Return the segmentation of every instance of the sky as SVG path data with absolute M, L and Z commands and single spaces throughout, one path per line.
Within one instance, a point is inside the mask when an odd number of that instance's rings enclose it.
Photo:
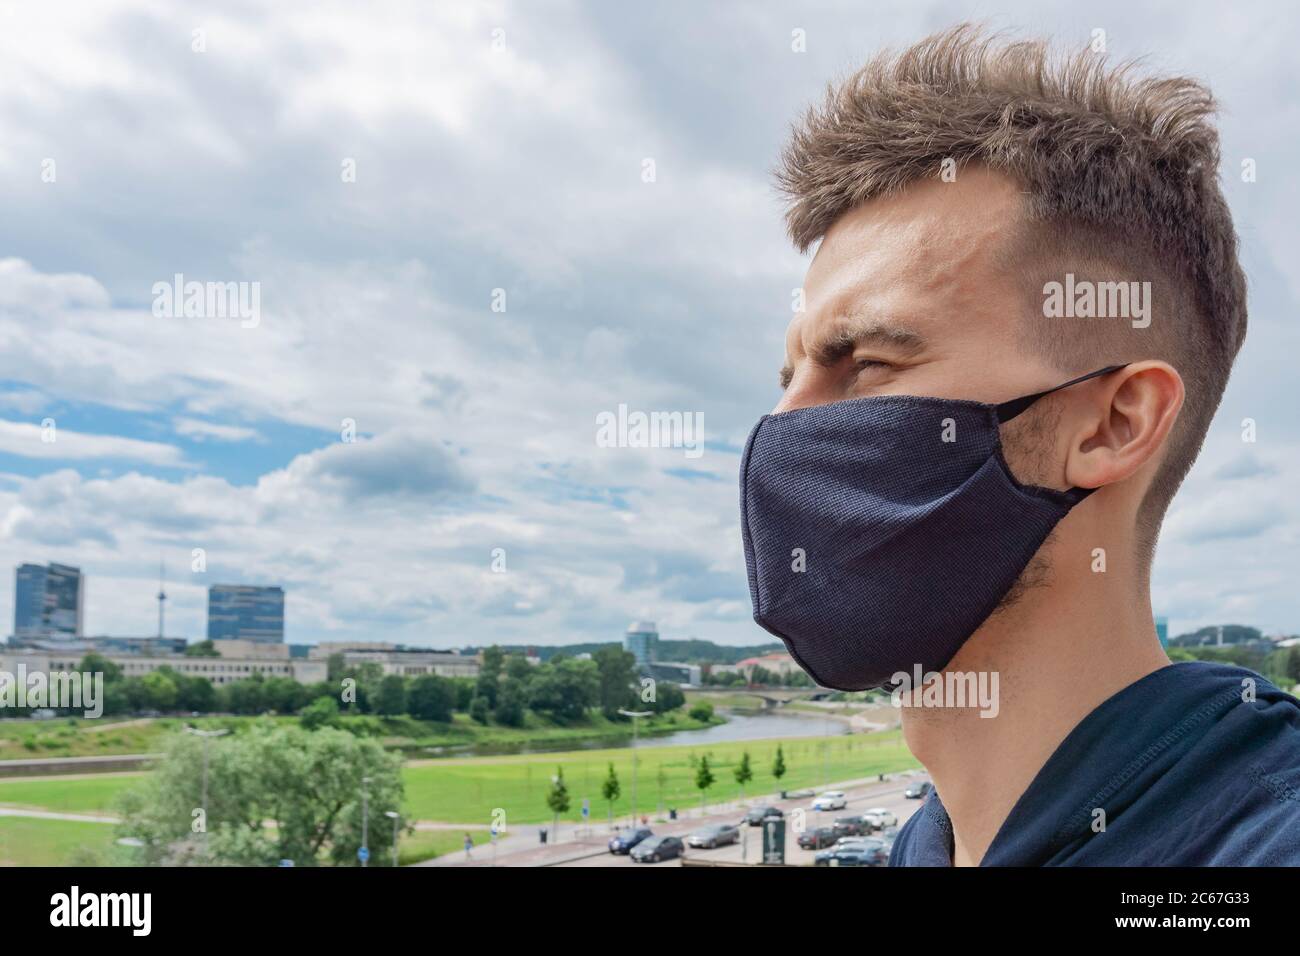
M 616 640 L 635 618 L 657 620 L 662 636 L 744 644 L 772 640 L 752 622 L 738 524 L 737 464 L 748 430 L 774 403 L 791 298 L 809 262 L 785 238 L 772 172 L 792 120 L 832 82 L 873 54 L 966 19 L 1079 48 L 1103 28 L 1112 58 L 1147 55 L 1151 68 L 1197 75 L 1220 97 L 1224 188 L 1235 217 L 1251 294 L 1250 333 L 1205 449 L 1165 523 L 1153 579 L 1154 605 L 1176 634 L 1208 623 L 1249 623 L 1271 634 L 1300 632 L 1299 418 L 1296 133 L 1300 104 L 1293 64 L 1300 9 L 1291 4 L 1069 3 L 428 3 L 198 4 L 118 1 L 3 5 L 0 14 L 0 568 L 59 560 L 85 572 L 87 634 L 156 634 L 159 563 L 165 564 L 169 636 L 204 637 L 209 584 L 279 584 L 286 589 L 286 640 L 390 640 L 431 647 Z M 602 447 L 597 418 L 620 407 L 703 416 L 704 449 Z M 159 306 L 157 283 L 258 283 L 257 317 L 189 316 Z M 12 625 L 13 576 L 0 583 L 0 619 Z M 1256 421 L 1256 441 L 1242 442 L 1244 418 Z M 1245 158 L 1255 160 L 1255 182 L 1239 175 Z

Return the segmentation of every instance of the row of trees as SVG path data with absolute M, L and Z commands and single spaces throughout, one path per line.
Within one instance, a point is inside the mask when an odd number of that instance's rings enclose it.
M 557 767 L 556 775 L 552 779 L 552 785 L 546 796 L 547 807 L 551 810 L 556 824 L 559 817 L 570 810 L 571 802 L 562 769 Z M 622 784 L 612 762 L 609 762 L 607 775 L 602 783 L 601 796 L 607 803 L 611 825 L 613 820 L 613 806 L 622 794 Z M 696 761 L 694 782 L 701 795 L 701 806 L 703 807 L 707 791 L 717 781 L 706 753 Z M 742 752 L 741 760 L 732 770 L 734 778 L 741 789 L 742 799 L 745 787 L 755 778 L 750 755 L 747 750 Z M 788 771 L 782 746 L 778 745 L 771 771 L 778 784 Z
M 797 669 L 792 670 L 783 675 L 756 665 L 748 673 L 737 671 L 708 672 L 703 675 L 703 683 L 712 686 L 754 686 L 815 687 L 814 683 L 806 673 Z
M 634 655 L 615 647 L 601 648 L 588 659 L 576 659 L 558 655 L 544 663 L 532 665 L 521 654 L 507 654 L 494 645 L 483 652 L 483 663 L 468 706 L 469 715 L 481 724 L 492 720 L 507 726 L 522 727 L 527 710 L 540 713 L 559 721 L 572 721 L 582 718 L 594 707 L 609 720 L 625 720 L 619 710 L 642 709 L 658 713 L 680 708 L 686 700 L 677 684 L 645 682 L 638 678 Z
M 450 722 L 456 712 L 468 713 L 475 721 L 521 727 L 530 711 L 564 723 L 582 719 L 595 708 L 611 720 L 623 720 L 619 710 L 636 709 L 664 712 L 682 707 L 686 700 L 678 685 L 639 680 L 633 655 L 614 647 L 602 649 L 590 659 L 556 658 L 535 666 L 519 654 L 507 655 L 497 646 L 484 651 L 484 664 L 477 679 L 423 675 L 414 677 L 386 674 L 376 662 L 349 666 L 339 654 L 329 658 L 326 681 L 305 685 L 288 677 L 254 674 L 242 680 L 216 685 L 203 676 L 185 674 L 166 666 L 142 675 L 125 676 L 121 667 L 97 653 L 86 654 L 78 668 L 81 672 L 104 673 L 104 715 L 157 712 L 162 713 L 300 714 L 310 730 L 327 724 L 340 713 L 367 714 L 392 717 L 406 715 L 422 720 Z M 189 647 L 187 656 L 214 656 L 210 641 Z
M 1167 652 L 1172 661 L 1204 660 L 1237 665 L 1257 672 L 1285 691 L 1300 683 L 1300 645 L 1277 649 L 1267 642 L 1256 642 L 1233 645 L 1180 647 L 1170 646 Z

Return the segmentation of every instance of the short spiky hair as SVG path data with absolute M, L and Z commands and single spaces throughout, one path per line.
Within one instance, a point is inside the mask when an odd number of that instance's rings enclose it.
M 1024 191 L 1024 215 L 1001 258 L 1029 294 L 1041 294 L 1043 279 L 1064 273 L 1151 280 L 1158 296 L 1151 328 L 1142 336 L 1125 324 L 1096 322 L 1074 328 L 1027 321 L 1023 340 L 1067 371 L 1146 358 L 1161 358 L 1178 368 L 1186 383 L 1186 400 L 1165 459 L 1142 505 L 1143 550 L 1151 551 L 1165 510 L 1200 449 L 1246 331 L 1246 289 L 1230 214 L 1218 185 L 1219 138 L 1211 120 L 1216 106 L 1207 88 L 1186 77 L 1139 77 L 1132 62 L 1113 67 L 1089 50 L 1056 60 L 1044 41 L 1005 42 L 966 24 L 933 35 L 899 53 L 882 53 L 827 94 L 796 126 L 778 171 L 778 184 L 790 201 L 786 221 L 795 246 L 805 252 L 840 216 L 864 201 L 896 192 L 921 179 L 938 178 L 944 163 L 982 165 L 1013 177 Z

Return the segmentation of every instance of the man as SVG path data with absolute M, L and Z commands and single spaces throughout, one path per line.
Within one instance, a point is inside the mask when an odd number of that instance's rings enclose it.
M 1209 92 L 1189 79 L 1140 79 L 1086 54 L 1056 62 L 1042 43 L 1000 44 L 962 26 L 867 64 L 798 124 L 780 170 L 792 240 L 804 251 L 820 239 L 787 340 L 782 399 L 751 435 L 741 468 L 742 524 L 756 621 L 784 639 L 795 658 L 826 687 L 899 689 L 906 743 L 932 776 L 936 791 L 898 834 L 892 865 L 1125 865 L 1300 864 L 1300 703 L 1249 670 L 1198 662 L 1171 665 L 1154 631 L 1148 576 L 1161 521 L 1208 430 L 1246 328 L 1245 286 L 1229 212 L 1217 184 L 1218 147 Z M 958 692 L 978 686 L 996 695 L 977 706 Z

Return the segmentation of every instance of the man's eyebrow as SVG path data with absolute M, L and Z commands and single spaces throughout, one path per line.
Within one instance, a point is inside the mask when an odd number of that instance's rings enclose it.
M 857 319 L 847 318 L 837 323 L 829 332 L 805 346 L 805 352 L 812 361 L 824 367 L 832 366 L 851 354 L 858 348 L 865 345 L 875 345 L 908 355 L 914 354 L 922 350 L 925 344 L 924 338 L 913 329 L 873 319 Z M 787 362 L 781 370 L 780 379 L 782 388 L 787 387 L 793 376 L 793 367 Z

